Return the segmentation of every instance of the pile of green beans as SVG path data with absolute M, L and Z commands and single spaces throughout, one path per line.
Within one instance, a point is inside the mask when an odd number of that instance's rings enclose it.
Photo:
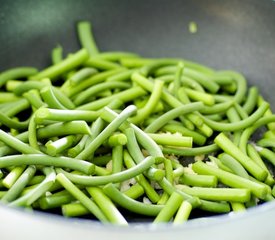
M 133 214 L 139 218 L 151 219 L 152 224 L 165 223 L 181 224 L 201 213 L 205 215 L 221 214 L 244 211 L 248 208 L 274 199 L 275 193 L 273 170 L 275 165 L 275 118 L 268 104 L 255 86 L 249 86 L 243 75 L 237 72 L 216 70 L 188 60 L 177 58 L 144 58 L 131 52 L 100 52 L 97 48 L 90 23 L 83 21 L 78 23 L 77 28 L 81 49 L 64 57 L 62 46 L 58 46 L 52 50 L 52 65 L 40 71 L 33 67 L 18 67 L 4 71 L 0 75 L 0 201 L 8 206 L 59 213 L 66 217 L 85 217 L 105 223 L 124 225 L 129 223 L 128 215 Z

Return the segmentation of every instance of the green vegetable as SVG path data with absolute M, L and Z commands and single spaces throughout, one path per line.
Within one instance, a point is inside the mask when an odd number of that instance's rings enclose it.
M 80 50 L 63 57 L 63 48 L 60 44 L 51 51 L 52 64 L 40 71 L 32 67 L 19 67 L 3 71 L 0 76 L 0 201 L 13 207 L 20 207 L 49 212 L 54 211 L 68 217 L 77 217 L 94 218 L 103 223 L 128 225 L 131 213 L 144 217 L 155 224 L 160 223 L 182 224 L 190 218 L 196 217 L 193 210 L 204 215 L 226 214 L 231 211 L 238 212 L 265 202 L 274 200 L 275 192 L 274 166 L 275 150 L 274 140 L 275 116 L 256 86 L 249 86 L 244 76 L 240 73 L 230 70 L 220 71 L 180 58 L 144 58 L 135 53 L 119 51 L 115 52 L 100 52 L 96 44 L 91 23 L 84 21 L 77 23 L 77 32 L 80 44 Z M 260 127 L 261 134 L 257 134 Z

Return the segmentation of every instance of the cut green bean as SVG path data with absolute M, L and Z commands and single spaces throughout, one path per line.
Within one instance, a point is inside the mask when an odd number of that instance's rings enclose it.
M 35 115 L 35 119 L 34 119 L 37 124 L 41 124 L 46 120 L 68 122 L 68 121 L 81 120 L 88 122 L 91 122 L 95 120 L 99 117 L 99 113 L 94 111 L 82 110 L 70 110 L 54 109 L 42 107 L 37 110 L 34 115 Z
M 154 216 L 158 215 L 161 210 L 162 210 L 164 206 L 163 205 L 159 205 L 147 204 L 137 201 L 127 196 L 119 191 L 112 183 L 109 183 L 103 187 L 103 190 L 106 195 L 110 198 L 117 204 L 124 207 L 125 208 L 132 212 L 140 214 L 147 216 Z
M 174 215 L 177 211 L 181 205 L 183 201 L 183 197 L 178 193 L 177 192 L 173 192 L 166 204 L 154 220 L 153 223 L 158 223 L 169 222 Z
M 195 103 L 186 104 L 171 110 L 167 112 L 160 117 L 155 121 L 148 126 L 146 127 L 145 131 L 149 133 L 153 133 L 160 129 L 161 128 L 167 123 L 172 120 L 182 115 L 195 111 L 200 110 L 203 106 L 204 105 L 200 102 L 193 102 Z
M 14 201 L 13 201 L 8 205 L 13 207 L 18 206 L 30 206 L 38 199 L 47 191 L 51 188 L 54 183 L 56 176 L 55 172 L 51 167 L 47 167 L 43 169 L 43 171 L 46 176 L 46 178 L 40 183 L 32 189 L 27 193 Z
M 79 94 L 78 94 L 74 100 L 74 103 L 78 106 L 84 103 L 87 103 L 91 97 L 95 97 L 96 95 L 97 94 L 105 90 L 114 88 L 115 89 L 126 89 L 130 87 L 130 84 L 122 82 L 117 82 L 114 81 L 110 82 L 106 82 L 98 84 L 94 86 L 92 86 Z
M 248 172 L 252 174 L 255 178 L 261 181 L 265 180 L 267 176 L 267 171 L 266 171 L 260 167 L 254 162 L 237 147 L 224 133 L 220 133 L 214 140 L 217 145 L 230 155 L 240 162 Z
M 56 47 L 52 49 L 51 56 L 51 58 L 53 65 L 60 63 L 62 61 L 63 57 L 62 54 L 63 56 L 63 49 L 61 45 L 57 45 Z
M 30 77 L 30 79 L 35 80 L 41 80 L 45 78 L 49 78 L 52 80 L 56 79 L 59 76 L 77 67 L 87 60 L 89 55 L 86 49 L 82 49 L 57 64 L 51 66 Z
M 192 205 L 187 201 L 183 201 L 179 208 L 178 209 L 178 210 L 173 221 L 173 224 L 181 224 L 188 220 L 189 217 L 192 210 Z
M 201 116 L 207 125 L 211 127 L 213 129 L 219 131 L 234 131 L 244 129 L 252 125 L 259 119 L 263 116 L 264 112 L 269 108 L 269 104 L 267 103 L 263 103 L 254 113 L 247 118 L 240 121 L 239 122 L 227 123 L 216 122 L 206 118 L 207 117 Z
M 59 183 L 69 192 L 85 206 L 89 211 L 101 221 L 104 223 L 105 223 L 108 221 L 106 217 L 95 203 L 90 199 L 78 188 L 68 179 L 67 179 L 65 175 L 61 173 L 59 173 L 56 178 Z
M 3 71 L 0 75 L 0 87 L 1 87 L 6 84 L 9 80 L 17 79 L 29 77 L 38 73 L 38 71 L 36 68 L 30 67 L 16 67 L 18 68 L 13 68 L 9 70 Z
M 81 159 L 86 159 L 89 155 L 93 154 L 94 151 L 118 128 L 124 121 L 136 111 L 136 107 L 132 105 L 130 105 L 119 114 L 117 118 L 108 125 L 92 142 L 80 153 L 75 157 Z
M 26 166 L 20 166 L 16 167 L 13 167 L 12 169 L 5 177 L 2 181 L 3 186 L 4 186 L 9 189 L 10 189 L 21 175 L 26 168 Z
M 68 179 L 77 184 L 80 184 L 86 186 L 97 186 L 106 184 L 110 182 L 114 183 L 121 182 L 125 180 L 130 179 L 142 173 L 155 163 L 155 158 L 153 157 L 148 157 L 144 159 L 144 161 L 132 168 L 123 171 L 119 173 L 115 173 L 110 175 L 104 176 L 92 176 L 78 175 L 67 172 L 61 169 L 58 169 L 58 171 L 64 174 Z
M 99 53 L 94 37 L 92 31 L 92 26 L 90 22 L 84 21 L 82 21 L 77 24 L 77 29 L 78 37 L 83 48 L 86 48 L 90 56 L 91 56 L 95 55 Z
M 94 166 L 92 163 L 81 160 L 74 159 L 66 157 L 54 157 L 42 154 L 25 154 L 23 155 L 13 155 L 2 157 L 0 159 L 0 168 L 10 167 L 11 166 L 32 165 L 38 165 L 51 166 L 69 168 L 71 169 L 80 171 L 89 175 L 93 173 L 94 171 Z
M 179 183 L 184 184 L 189 186 L 206 187 L 216 187 L 217 185 L 217 178 L 216 176 L 204 175 L 194 174 L 188 173 L 184 173 L 180 178 Z
M 110 199 L 111 198 L 108 198 L 100 188 L 96 187 L 88 187 L 87 190 L 88 192 L 107 218 L 111 223 L 122 225 L 128 225 L 127 221 L 125 219 Z
M 241 177 L 231 173 L 225 171 L 206 164 L 202 162 L 197 162 L 192 165 L 192 169 L 199 174 L 202 174 L 213 175 L 217 177 L 219 181 L 231 187 L 238 188 L 245 188 L 250 190 L 253 194 L 261 199 L 265 197 L 267 193 L 267 189 L 263 186 L 260 184 Z
M 182 191 L 183 191 L 193 196 L 197 196 L 201 199 L 216 201 L 233 201 L 246 202 L 250 200 L 250 192 L 248 189 L 234 188 L 217 188 L 197 187 L 189 187 L 185 185 L 177 185 L 176 187 Z
M 10 202 L 16 199 L 17 198 L 28 183 L 30 180 L 34 175 L 36 171 L 36 170 L 35 166 L 31 165 L 21 174 L 21 175 L 17 180 L 11 187 L 7 192 L 5 195 L 1 200 L 2 201 L 6 202 Z
M 77 121 L 61 122 L 55 123 L 48 125 L 44 127 L 41 127 L 37 129 L 37 138 L 40 139 L 45 139 L 57 136 L 71 135 L 78 134 L 91 134 L 90 129 L 88 125 L 85 121 L 79 120 L 80 121 L 76 120 Z

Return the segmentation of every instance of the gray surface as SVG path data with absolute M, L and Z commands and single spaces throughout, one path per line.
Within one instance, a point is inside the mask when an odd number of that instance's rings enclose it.
M 22 65 L 33 65 L 41 68 L 49 63 L 49 54 L 52 48 L 59 43 L 63 46 L 66 52 L 76 51 L 79 47 L 75 31 L 75 22 L 83 19 L 92 21 L 98 45 L 101 50 L 121 50 L 137 52 L 145 56 L 169 57 L 182 57 L 202 63 L 220 69 L 229 68 L 241 71 L 248 79 L 251 84 L 256 83 L 267 98 L 275 103 L 275 98 L 270 90 L 275 86 L 275 2 L 271 0 L 227 0 L 223 1 L 215 0 L 203 0 L 199 1 L 185 0 L 141 0 L 137 1 L 131 0 L 122 0 L 118 1 L 104 0 L 91 1 L 87 0 L 78 1 L 70 0 L 54 0 L 40 1 L 20 0 L 9 1 L 0 1 L 0 70 L 10 67 Z M 189 34 L 188 25 L 190 21 L 195 21 L 198 25 L 198 32 L 194 34 Z

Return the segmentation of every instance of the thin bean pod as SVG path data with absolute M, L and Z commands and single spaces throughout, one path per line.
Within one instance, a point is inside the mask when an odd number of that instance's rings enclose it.
M 68 179 L 67 179 L 65 175 L 61 173 L 59 173 L 56 178 L 59 183 L 69 192 L 78 200 L 95 216 L 102 222 L 105 223 L 108 221 L 105 215 L 106 214 L 103 214 L 99 207 L 90 199 L 77 187 Z
M 60 62 L 45 69 L 36 74 L 33 75 L 29 78 L 32 80 L 41 80 L 45 78 L 49 78 L 52 80 L 56 79 L 59 76 L 79 66 L 88 59 L 88 53 L 86 49 L 82 49 L 75 53 L 71 56 L 65 59 Z
M 67 172 L 61 169 L 58 169 L 58 172 L 60 172 L 64 174 L 68 179 L 77 184 L 80 184 L 86 186 L 97 186 L 106 184 L 110 182 L 115 183 L 124 181 L 128 179 L 130 179 L 142 173 L 155 163 L 155 158 L 150 156 L 150 157 L 145 158 L 144 161 L 132 168 L 123 171 L 119 173 L 115 173 L 110 175 L 104 176 L 92 176 L 78 175 L 70 173 Z
M 16 67 L 18 68 L 13 68 L 9 70 L 3 71 L 0 75 L 0 87 L 1 87 L 6 84 L 9 80 L 16 79 L 25 78 L 34 75 L 38 73 L 38 71 L 36 68 L 30 67 Z

